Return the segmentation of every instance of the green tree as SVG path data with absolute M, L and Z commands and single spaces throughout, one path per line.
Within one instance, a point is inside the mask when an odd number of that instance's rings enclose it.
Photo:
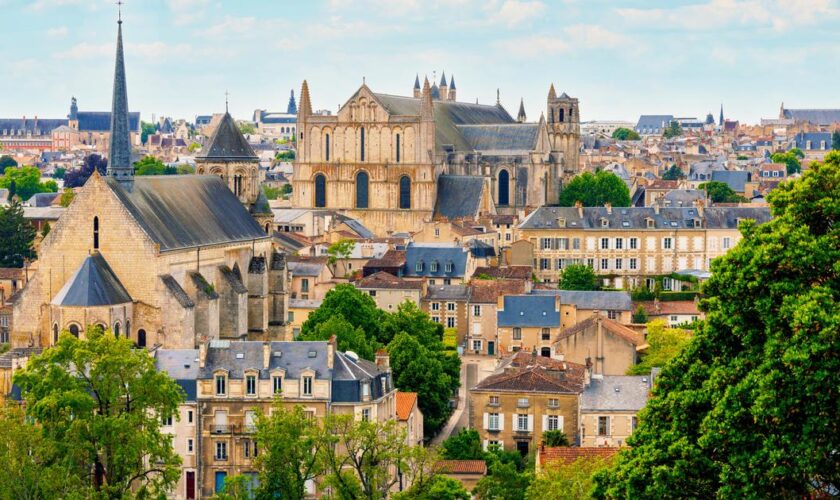
M 840 150 L 840 130 L 835 130 L 832 134 L 832 150 L 836 151 Z
M 275 158 L 278 161 L 287 162 L 294 161 L 296 156 L 295 151 L 290 149 L 276 153 Z
M 674 496 L 674 491 L 692 498 L 795 498 L 831 496 L 840 482 L 840 464 L 836 455 L 840 445 L 840 423 L 836 417 L 840 395 L 840 286 L 836 264 L 840 261 L 840 152 L 829 152 L 822 163 L 813 163 L 800 179 L 783 183 L 768 195 L 773 219 L 759 226 L 750 221 L 741 222 L 742 239 L 730 252 L 712 262 L 712 277 L 702 286 L 706 297 L 700 304 L 707 316 L 686 348 L 663 368 L 646 408 L 640 413 L 640 423 L 613 468 L 596 475 L 597 498 L 646 498 Z
M 117 338 L 109 331 L 88 327 L 84 341 L 64 332 L 55 346 L 30 359 L 26 368 L 16 373 L 13 380 L 21 390 L 27 414 L 41 425 L 44 437 L 56 450 L 61 464 L 71 468 L 76 476 L 91 482 L 98 494 L 110 498 L 122 498 L 130 493 L 139 496 L 163 496 L 180 478 L 180 458 L 173 450 L 171 437 L 161 432 L 161 419 L 176 416 L 179 403 L 183 400 L 183 391 L 168 375 L 156 370 L 154 360 L 145 349 L 134 349 L 133 343 L 127 338 Z
M 716 203 L 734 203 L 747 201 L 746 199 L 735 192 L 727 183 L 719 181 L 710 181 L 699 184 L 699 189 L 705 190 L 709 199 Z
M 682 351 L 690 341 L 692 337 L 691 332 L 683 329 L 668 327 L 664 320 L 654 320 L 647 324 L 646 341 L 649 347 L 642 354 L 641 362 L 631 367 L 628 371 L 628 375 L 645 375 L 650 373 L 652 368 L 658 367 L 662 368 Z
M 641 138 L 639 134 L 635 131 L 631 129 L 623 127 L 619 127 L 612 133 L 612 138 L 618 140 L 640 140 Z
M 585 172 L 573 178 L 565 188 L 561 191 L 559 201 L 560 206 L 573 206 L 579 201 L 586 207 L 602 206 L 608 202 L 615 207 L 628 207 L 630 203 L 629 189 L 625 183 L 613 173 L 605 171 L 599 171 L 594 174 Z
M 801 163 L 799 154 L 803 154 L 797 147 L 791 150 L 783 153 L 776 152 L 771 155 L 771 160 L 775 163 L 784 163 L 786 166 L 786 171 L 788 175 L 801 172 Z
M 353 327 L 362 329 L 368 338 L 379 340 L 381 335 L 381 326 L 385 312 L 379 309 L 372 297 L 360 291 L 351 284 L 339 284 L 326 294 L 320 307 L 311 313 L 301 327 L 301 336 L 313 335 L 317 326 L 335 316 L 341 316 L 350 323 Z
M 482 447 L 482 442 L 477 430 L 473 429 L 463 428 L 456 434 L 452 435 L 441 444 L 441 454 L 443 459 L 452 460 L 482 460 L 486 459 L 486 454 Z
M 0 205 L 0 268 L 23 268 L 25 259 L 34 259 L 36 255 L 33 247 L 36 231 L 35 227 L 25 219 L 20 201 L 15 198 L 7 208 Z
M 568 438 L 564 432 L 560 430 L 550 430 L 542 432 L 542 442 L 545 446 L 554 447 L 566 447 L 571 445 Z
M 156 129 L 155 124 L 141 121 L 141 142 L 143 145 L 147 144 L 148 138 L 150 135 L 154 135 L 156 133 Z
M 594 485 L 593 477 L 599 472 L 604 470 L 610 466 L 613 460 L 599 457 L 582 457 L 568 464 L 562 462 L 548 465 L 535 476 L 533 481 L 526 491 L 526 499 L 531 500 L 576 500 L 589 498 Z
M 11 156 L 7 155 L 2 155 L 4 156 L 0 156 L 0 175 L 4 174 L 6 168 L 13 167 L 18 167 L 17 163 Z
M 188 175 L 195 174 L 195 170 L 194 166 L 187 164 L 179 164 L 175 169 L 175 174 L 180 175 Z M 165 172 L 168 174 L 170 172 Z
M 158 175 L 171 175 L 177 173 L 177 169 L 172 167 L 168 167 L 160 160 L 150 155 L 147 155 L 137 162 L 134 163 L 135 175 L 139 176 Z
M 431 320 L 430 316 L 426 312 L 419 308 L 415 302 L 407 300 L 400 304 L 394 313 L 386 314 L 382 323 L 382 333 L 378 340 L 383 344 L 387 344 L 400 332 L 408 333 L 425 347 L 438 351 L 446 349 L 442 342 L 444 330 L 442 325 Z
M 350 239 L 340 239 L 340 240 L 330 245 L 327 250 L 328 262 L 333 268 L 333 273 L 335 274 L 337 268 L 336 267 L 337 263 L 345 261 L 350 257 L 355 246 L 355 241 Z
M 284 197 L 284 198 L 289 196 L 292 192 L 292 186 L 289 182 L 288 184 L 284 184 L 281 188 L 280 192 Z
M 194 153 L 199 150 L 201 149 L 201 145 L 197 142 L 192 142 L 187 148 L 190 153 Z
M 256 128 L 254 124 L 247 122 L 239 122 L 238 126 L 242 134 L 248 135 L 251 134 L 255 134 L 256 132 Z
M 593 269 L 589 266 L 584 264 L 571 264 L 560 272 L 559 279 L 558 288 L 562 290 L 600 290 L 599 280 Z
M 684 179 L 685 175 L 682 169 L 675 164 L 670 167 L 663 173 L 662 178 L 664 180 L 677 180 Z
M 226 478 L 224 482 L 224 486 L 221 492 L 213 496 L 213 500 L 250 500 L 254 497 L 253 492 L 253 484 L 251 478 L 242 474 L 238 474 Z
M 375 358 L 375 352 L 382 346 L 377 343 L 375 339 L 368 339 L 364 331 L 361 327 L 355 327 L 341 315 L 337 315 L 329 318 L 325 321 L 318 324 L 315 328 L 299 335 L 298 340 L 305 341 L 318 341 L 329 340 L 334 334 L 336 337 L 338 351 L 352 351 L 359 355 L 361 358 L 373 361 Z
M 62 167 L 56 167 L 53 171 L 52 177 L 55 179 L 63 179 L 66 173 L 66 168 Z
M 60 206 L 66 208 L 70 206 L 75 197 L 75 191 L 71 188 L 64 188 L 60 197 Z
M 526 492 L 533 478 L 532 472 L 519 472 L 514 464 L 510 463 L 504 463 L 500 461 L 494 461 L 489 465 L 488 474 L 479 481 L 473 491 L 473 494 L 483 499 L 524 500 Z
M 49 222 L 45 222 L 43 227 L 41 233 L 42 238 L 44 238 L 50 233 L 51 229 Z
M 16 195 L 25 201 L 35 194 L 42 193 L 57 192 L 58 186 L 54 180 L 49 180 L 45 182 L 41 182 L 41 175 L 40 171 L 37 167 L 29 166 L 21 167 L 10 167 L 6 169 L 4 174 L 0 179 L 0 188 L 9 188 L 14 183 Z
M 663 133 L 663 137 L 668 139 L 684 135 L 683 134 L 683 130 L 680 125 L 677 121 L 671 121 L 668 127 L 664 129 Z
M 632 317 L 632 322 L 639 324 L 647 323 L 648 319 L 648 315 L 646 310 L 643 305 L 639 305 L 635 311 Z
M 460 481 L 440 474 L 434 474 L 426 481 L 422 483 L 414 483 L 408 490 L 394 494 L 392 497 L 395 500 L 468 500 L 471 498 L 470 494 L 464 487 Z
M 266 185 L 262 187 L 265 195 L 267 199 L 271 200 L 275 200 L 280 198 L 281 193 L 281 189 Z
M 269 415 L 257 414 L 255 439 L 260 445 L 260 453 L 254 462 L 259 475 L 259 484 L 257 495 L 262 498 L 274 498 L 274 492 L 282 492 L 281 498 L 297 499 L 306 497 L 306 483 L 321 475 L 324 471 L 320 448 L 324 445 L 320 421 L 307 415 L 301 406 L 296 406 L 290 409 L 286 408 L 278 397 Z

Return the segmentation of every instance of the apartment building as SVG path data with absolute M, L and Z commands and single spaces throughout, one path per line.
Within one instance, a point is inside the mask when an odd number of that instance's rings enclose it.
M 380 271 L 363 278 L 355 284 L 356 288 L 370 295 L 376 303 L 377 307 L 386 311 L 392 312 L 397 310 L 400 304 L 408 300 L 419 306 L 423 294 L 424 282 L 406 280 L 384 271 Z
M 454 328 L 456 332 L 458 345 L 463 345 L 468 329 L 468 308 L 471 290 L 468 285 L 460 284 L 458 285 L 429 285 L 421 302 L 422 309 L 430 315 L 432 321 L 442 324 L 444 328 Z
M 646 405 L 652 386 L 653 377 L 649 375 L 643 376 L 593 376 L 589 384 L 581 395 L 580 410 L 580 431 L 581 447 L 620 447 L 625 445 L 627 439 L 635 429 L 638 423 L 637 414 Z
M 559 295 L 518 295 L 499 297 L 497 303 L 497 327 L 499 348 L 502 353 L 517 352 L 523 350 L 530 350 L 544 357 L 551 357 L 551 343 L 561 329 L 560 299 Z
M 489 356 L 498 356 L 497 314 L 498 310 L 497 306 L 499 297 L 507 295 L 521 295 L 529 289 L 530 281 L 526 280 L 500 279 L 474 279 L 469 286 L 471 290 L 467 310 L 467 335 L 465 345 L 466 351 L 475 354 L 485 354 Z

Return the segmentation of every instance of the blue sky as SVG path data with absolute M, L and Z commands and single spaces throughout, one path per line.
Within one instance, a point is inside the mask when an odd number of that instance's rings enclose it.
M 494 103 L 497 87 L 507 109 L 514 115 L 522 96 L 530 119 L 538 119 L 550 83 L 581 100 L 581 119 L 636 119 L 640 113 L 668 113 L 702 118 L 709 110 L 716 115 L 722 101 L 727 116 L 751 122 L 776 115 L 781 100 L 789 107 L 840 107 L 840 0 L 693 0 L 680 2 L 571 0 L 129 0 L 123 9 L 130 108 L 150 120 L 152 113 L 187 118 L 224 110 L 224 90 L 230 90 L 230 111 L 238 118 L 249 118 L 255 108 L 285 110 L 289 91 L 308 79 L 314 108 L 336 110 L 365 79 L 376 92 L 408 94 L 416 74 L 454 73 L 460 100 Z M 0 0 L 6 49 L 0 63 L 0 116 L 66 116 L 71 94 L 76 96 L 82 110 L 109 110 L 114 51 L 116 6 L 111 0 Z

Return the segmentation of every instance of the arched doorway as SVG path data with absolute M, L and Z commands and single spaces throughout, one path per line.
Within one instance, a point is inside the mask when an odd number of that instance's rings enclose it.
M 507 170 L 500 170 L 498 177 L 498 206 L 509 206 L 510 176 Z

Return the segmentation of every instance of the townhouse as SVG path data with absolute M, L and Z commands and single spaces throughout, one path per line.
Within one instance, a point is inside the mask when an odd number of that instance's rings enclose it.
M 580 447 L 620 447 L 626 445 L 626 441 L 638 425 L 637 413 L 646 405 L 653 383 L 653 375 L 629 376 L 624 375 L 599 377 L 594 375 L 581 395 L 580 404 Z
M 421 302 L 422 309 L 430 315 L 433 322 L 440 323 L 446 328 L 456 329 L 457 345 L 463 345 L 468 329 L 468 309 L 471 290 L 469 286 L 464 284 L 456 285 L 431 285 L 427 287 L 426 293 Z

